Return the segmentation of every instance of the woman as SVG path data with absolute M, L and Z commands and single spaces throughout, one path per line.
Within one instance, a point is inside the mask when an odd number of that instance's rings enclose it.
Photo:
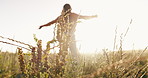
M 68 28 L 68 31 L 67 31 L 70 37 L 70 41 L 71 41 L 69 45 L 69 48 L 71 52 L 72 56 L 76 57 L 78 54 L 77 48 L 76 47 L 75 36 L 74 31 L 75 33 L 75 29 L 77 22 L 78 19 L 89 19 L 97 17 L 97 15 L 89 16 L 84 16 L 71 12 L 72 9 L 70 5 L 69 4 L 65 4 L 63 7 L 63 9 L 61 15 L 54 20 L 46 24 L 39 27 L 40 30 L 42 27 L 46 27 L 51 25 L 55 23 L 59 23 L 60 25 L 64 27 L 66 23 L 66 27 L 67 26 L 70 26 L 66 28 Z M 63 30 L 59 33 L 62 33 L 66 31 Z M 63 38 L 61 37 L 56 39 L 62 40 L 60 38 Z M 65 19 L 62 19 L 63 18 Z M 67 24 L 68 22 L 68 25 Z

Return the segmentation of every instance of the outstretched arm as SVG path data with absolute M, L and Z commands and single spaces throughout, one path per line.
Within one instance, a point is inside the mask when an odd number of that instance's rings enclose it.
M 98 15 L 86 16 L 79 15 L 79 19 L 87 19 L 96 18 L 97 16 Z
M 38 28 L 41 29 L 42 27 L 46 27 L 51 25 L 57 22 L 58 18 L 56 18 L 56 19 L 44 25 L 42 25 Z

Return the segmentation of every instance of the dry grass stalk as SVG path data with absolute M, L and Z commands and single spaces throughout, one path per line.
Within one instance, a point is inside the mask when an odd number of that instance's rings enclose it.
M 37 60 L 36 53 L 35 54 L 36 50 L 35 52 L 36 48 L 34 46 L 32 49 L 32 54 L 31 52 L 32 56 L 31 62 L 33 62 L 31 64 L 33 65 L 31 65 L 33 73 L 32 71 L 32 73 L 35 74 L 36 72 L 36 68 L 37 70 L 36 65 Z
M 25 43 L 20 41 L 9 38 L 1 36 L 0 37 L 1 38 L 6 39 L 11 41 L 25 45 L 31 47 L 29 48 L 34 47 L 32 45 L 28 44 Z
M 122 60 L 123 56 L 122 43 L 123 45 L 123 37 L 122 39 L 123 34 L 121 34 L 120 39 L 120 46 L 118 51 L 119 55 L 119 59 Z
M 20 69 L 23 75 L 24 73 L 25 75 L 26 70 L 25 69 L 25 62 L 24 61 L 23 52 L 21 48 L 18 48 L 18 53 L 19 57 L 18 57 L 20 65 Z
M 108 54 L 106 49 L 103 49 L 104 55 L 106 58 L 106 60 L 107 64 L 110 64 L 110 62 Z
M 109 73 L 110 70 L 112 73 L 117 73 L 116 74 L 120 72 L 116 71 L 114 72 L 114 70 L 121 70 L 118 68 L 125 68 L 127 69 L 123 69 L 123 71 L 121 75 L 120 73 L 120 78 L 123 77 L 121 78 L 126 78 L 129 74 L 133 73 L 134 70 L 138 71 L 137 70 L 141 71 L 139 70 L 143 70 L 147 69 L 147 63 L 142 67 L 141 68 L 141 69 L 138 68 L 134 65 L 132 64 L 136 64 L 134 63 L 142 61 L 145 60 L 147 60 L 147 57 L 140 57 L 142 58 L 138 58 L 135 62 L 135 58 L 126 60 L 121 60 L 112 64 L 104 66 L 103 68 L 99 68 L 97 71 L 87 75 L 82 76 L 82 78 L 91 78 L 98 77 L 102 77 L 103 73 Z M 119 74 L 115 76 L 116 77 L 118 77 Z M 138 74 L 135 72 L 134 72 L 134 74 Z M 142 76 L 142 75 L 143 74 L 139 75 Z M 127 72 L 124 72 L 125 71 Z
M 48 51 L 49 53 L 51 48 L 50 47 L 51 41 L 49 41 L 48 43 L 47 41 L 46 50 L 42 52 L 44 52 L 44 56 L 43 54 L 44 58 L 44 63 L 45 71 L 47 71 L 50 67 L 48 64 Z
M 29 51 L 31 51 L 31 50 L 25 47 L 18 45 L 11 43 L 3 41 L 0 41 L 1 43 L 8 44 L 10 45 L 19 47 L 25 49 Z
M 37 48 L 38 46 L 37 51 L 37 63 L 36 61 L 37 65 L 37 68 L 39 68 L 41 66 L 42 54 L 42 41 L 40 39 L 37 43 Z M 38 70 L 38 69 L 37 69 L 37 70 Z
M 115 52 L 116 44 L 117 32 L 117 27 L 116 25 L 115 33 L 114 42 L 113 51 L 113 55 L 112 60 L 113 58 L 112 63 L 116 62 L 115 61 L 114 58 L 115 60 Z

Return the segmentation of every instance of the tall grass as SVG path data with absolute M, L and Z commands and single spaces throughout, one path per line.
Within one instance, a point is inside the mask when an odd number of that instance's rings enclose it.
M 138 50 L 126 51 L 121 48 L 125 45 L 122 45 L 125 37 L 126 36 L 129 29 L 129 26 L 127 29 L 125 33 L 121 34 L 120 39 L 120 45 L 117 51 L 115 51 L 117 33 L 117 29 L 115 30 L 115 34 L 113 51 L 110 51 L 106 49 L 103 49 L 102 52 L 93 54 L 91 55 L 86 54 L 82 54 L 77 57 L 77 59 L 74 59 L 71 55 L 69 51 L 69 45 L 71 41 L 70 38 L 69 34 L 64 34 L 68 31 L 69 33 L 69 28 L 70 27 L 66 26 L 70 24 L 62 25 L 56 24 L 57 27 L 55 27 L 54 33 L 58 34 L 54 36 L 53 40 L 47 42 L 46 48 L 45 51 L 42 47 L 42 40 L 39 40 L 34 34 L 34 40 L 36 41 L 36 45 L 33 46 L 29 44 L 23 43 L 23 42 L 8 38 L 0 36 L 0 38 L 2 38 L 10 40 L 15 42 L 21 44 L 28 46 L 29 47 L 24 47 L 6 42 L 2 41 L 0 41 L 0 42 L 18 47 L 16 53 L 2 52 L 0 52 L 0 78 L 147 78 L 148 76 L 148 51 L 146 46 L 146 48 L 142 50 Z M 51 53 L 51 49 L 54 49 L 55 47 L 59 48 L 59 52 Z M 27 49 L 29 53 L 24 53 L 22 49 Z M 56 43 L 59 43 L 59 45 L 54 45 L 52 48 L 51 45 Z M 62 28 L 62 27 L 66 27 L 67 28 Z M 63 19 L 58 19 L 61 20 Z
M 48 57 L 46 62 L 43 55 L 41 58 L 42 59 L 41 64 L 38 68 L 37 62 L 32 62 L 31 60 L 33 59 L 33 55 L 28 55 L 30 54 L 23 53 L 23 60 L 19 60 L 17 59 L 21 57 L 15 53 L 1 52 L 0 55 L 1 58 L 0 59 L 1 64 L 0 65 L 0 77 L 2 78 L 6 77 L 7 78 L 11 77 L 18 78 L 26 78 L 30 77 L 45 78 L 102 78 L 128 78 L 126 77 L 133 78 L 147 78 L 148 76 L 147 71 L 148 73 L 148 51 L 146 50 L 138 50 L 140 51 L 136 51 L 133 53 L 130 51 L 124 51 L 125 55 L 123 57 L 124 59 L 118 61 L 118 59 L 113 59 L 117 62 L 112 63 L 111 61 L 112 59 L 112 52 L 108 51 L 106 51 L 108 58 L 109 61 L 105 60 L 107 59 L 106 55 L 97 53 L 99 54 L 86 55 L 88 54 L 82 55 L 80 57 L 78 62 L 77 60 L 77 62 L 70 58 L 70 56 L 68 57 L 66 61 L 66 65 L 64 67 L 64 72 L 57 74 L 61 70 L 59 70 L 61 66 L 55 63 L 57 63 L 57 59 L 56 59 L 58 55 L 56 54 L 48 54 Z M 118 56 L 115 56 L 115 58 L 118 58 Z M 119 52 L 115 52 L 115 54 L 117 53 Z M 37 55 L 36 53 L 36 57 L 38 57 Z

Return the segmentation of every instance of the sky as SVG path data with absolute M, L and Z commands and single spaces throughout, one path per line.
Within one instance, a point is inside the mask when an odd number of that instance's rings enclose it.
M 117 36 L 116 41 L 116 43 L 117 49 L 120 45 L 120 37 L 123 32 L 124 35 L 126 31 L 129 26 L 129 29 L 127 34 L 123 39 L 123 45 L 122 45 L 124 50 L 139 49 L 144 49 L 147 45 L 148 47 L 148 38 L 147 33 L 148 35 L 148 1 L 146 0 L 0 0 L 0 36 L 2 36 L 11 38 L 27 43 L 34 45 L 36 45 L 36 44 L 33 38 L 33 34 L 36 34 L 37 38 L 41 39 L 43 42 L 43 48 L 45 48 L 45 45 L 47 41 L 52 40 L 53 36 L 53 29 L 55 25 L 53 25 L 49 27 L 43 28 L 41 30 L 37 29 L 42 25 L 47 23 L 53 20 L 60 15 L 64 4 L 69 3 L 70 4 L 72 8 L 72 12 L 74 12 L 81 15 L 98 15 L 98 18 L 96 18 L 88 20 L 79 20 L 82 22 L 77 24 L 76 30 L 75 35 L 76 33 L 77 46 L 81 53 L 82 52 L 98 52 L 102 50 L 102 49 L 106 49 L 113 50 L 114 45 L 114 41 L 115 35 Z M 0 46 L 1 50 L 6 51 L 16 51 L 16 47 L 1 43 L 0 42 Z M 117 26 L 117 34 L 115 34 L 115 30 Z M 8 40 L 2 39 L 0 38 L 1 41 L 6 41 Z M 132 23 L 130 24 L 131 19 L 132 19 Z

